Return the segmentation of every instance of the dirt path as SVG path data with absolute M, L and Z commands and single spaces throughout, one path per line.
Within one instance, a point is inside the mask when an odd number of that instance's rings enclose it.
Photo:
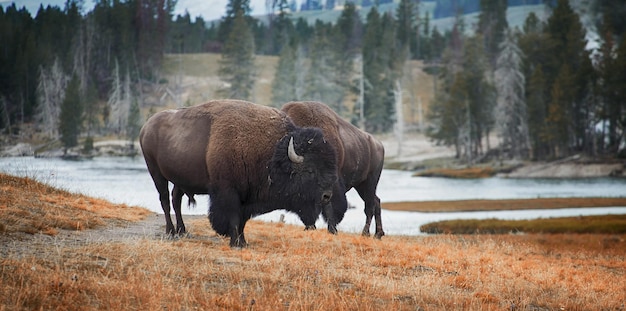
M 20 232 L 14 232 L 6 234 L 0 234 L 0 257 L 9 258 L 7 257 L 19 258 L 33 256 L 45 256 L 50 250 L 52 246 L 80 246 L 97 243 L 123 242 L 130 242 L 145 239 L 157 240 L 169 238 L 165 235 L 165 222 L 163 214 L 149 214 L 145 219 L 136 222 L 128 221 L 107 219 L 107 225 L 93 229 L 88 229 L 80 231 L 68 230 L 59 230 L 58 234 L 54 236 L 43 234 L 31 234 Z M 184 219 L 186 223 L 196 219 L 206 218 L 206 216 L 200 215 L 185 215 Z M 201 238 L 191 236 L 187 238 Z M 208 237 L 201 237 L 205 239 Z

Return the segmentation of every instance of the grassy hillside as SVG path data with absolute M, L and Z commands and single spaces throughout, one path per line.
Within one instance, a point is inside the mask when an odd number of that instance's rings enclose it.
M 170 54 L 165 56 L 163 68 L 163 83 L 153 96 L 162 100 L 161 106 L 173 107 L 177 106 L 176 99 L 170 94 L 177 94 L 180 105 L 193 105 L 217 98 L 216 92 L 223 85 L 218 76 L 220 54 L 205 53 L 201 54 Z M 403 84 L 404 110 L 405 121 L 409 123 L 419 123 L 419 115 L 420 104 L 424 113 L 433 97 L 434 87 L 433 77 L 427 74 L 422 70 L 423 64 L 417 61 L 411 61 Z M 279 57 L 257 55 L 255 61 L 257 72 L 252 101 L 259 104 L 281 106 L 283 103 L 271 103 L 271 87 Z M 355 100 L 355 96 L 349 96 L 345 103 L 346 107 L 353 107 Z
M 164 88 L 168 88 L 170 92 L 179 95 L 179 102 L 183 105 L 193 105 L 202 103 L 212 99 L 218 99 L 217 90 L 224 86 L 218 75 L 219 61 L 222 55 L 210 53 L 203 53 L 201 54 L 173 54 L 165 55 L 163 67 L 163 75 L 165 82 L 156 95 L 164 99 L 163 104 L 169 107 L 176 106 L 176 100 Z M 275 74 L 275 70 L 277 65 L 278 57 L 257 55 L 255 58 L 255 64 L 257 69 L 252 101 L 260 104 L 271 105 L 271 83 Z
M 381 240 L 343 233 L 333 237 L 323 230 L 305 231 L 299 226 L 251 221 L 245 231 L 251 246 L 241 250 L 229 248 L 227 239 L 215 236 L 205 217 L 186 217 L 191 237 L 173 240 L 162 239 L 163 219 L 145 215 L 143 209 L 117 205 L 72 194 L 45 186 L 31 180 L 0 175 L 0 216 L 3 225 L 9 214 L 24 224 L 19 228 L 7 224 L 0 228 L 0 310 L 128 310 L 132 309 L 151 310 L 421 310 L 620 310 L 626 301 L 626 243 L 626 235 L 585 234 L 461 236 L 386 236 Z M 52 220 L 47 226 L 55 230 L 34 227 L 33 220 L 46 221 L 53 218 L 72 219 L 86 213 L 97 226 L 65 226 Z M 156 230 L 151 226 L 154 220 L 161 224 Z M 118 234 L 132 231 L 140 234 Z

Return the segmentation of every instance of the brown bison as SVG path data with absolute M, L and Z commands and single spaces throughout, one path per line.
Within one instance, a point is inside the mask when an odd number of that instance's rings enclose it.
M 375 238 L 381 238 L 384 234 L 381 219 L 381 211 L 380 200 L 376 194 L 377 185 L 383 168 L 384 150 L 382 143 L 369 134 L 361 130 L 344 120 L 325 104 L 317 102 L 291 102 L 284 105 L 281 110 L 287 114 L 296 125 L 300 126 L 321 128 L 326 138 L 335 149 L 337 153 L 338 181 L 333 189 L 332 204 L 332 214 L 323 209 L 322 213 L 328 224 L 328 231 L 336 234 L 336 225 L 342 220 L 347 208 L 347 201 L 344 194 L 354 187 L 365 203 L 366 222 L 362 234 L 368 236 L 372 218 L 375 217 L 376 227 Z
M 140 142 L 148 169 L 158 191 L 166 222 L 166 234 L 186 233 L 181 214 L 181 199 L 186 193 L 192 202 L 194 194 L 208 194 L 210 198 L 209 219 L 214 230 L 221 235 L 230 235 L 230 247 L 245 247 L 244 228 L 247 220 L 254 216 L 279 209 L 283 209 L 296 213 L 308 228 L 313 228 L 322 208 L 328 208 L 337 178 L 336 155 L 334 147 L 325 140 L 322 131 L 316 128 L 304 128 L 294 125 L 286 114 L 276 109 L 236 100 L 217 100 L 193 107 L 162 111 L 151 117 L 141 129 Z M 176 216 L 177 225 L 176 230 L 170 217 L 168 182 L 173 184 L 172 203 Z

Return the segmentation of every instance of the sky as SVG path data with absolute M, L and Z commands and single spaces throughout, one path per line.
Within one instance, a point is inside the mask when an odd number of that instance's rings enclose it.
M 226 6 L 228 0 L 178 0 L 174 13 L 174 15 L 183 15 L 187 10 L 192 18 L 192 19 L 198 16 L 202 16 L 206 22 L 219 19 L 224 15 Z M 11 5 L 11 3 L 15 3 L 18 8 L 26 7 L 27 10 L 34 16 L 42 3 L 45 6 L 49 5 L 56 6 L 63 8 L 65 4 L 66 0 L 0 0 L 0 4 L 4 7 Z M 266 13 L 265 0 L 251 0 L 252 15 L 261 15 Z M 92 9 L 94 4 L 94 0 L 83 0 L 85 12 Z

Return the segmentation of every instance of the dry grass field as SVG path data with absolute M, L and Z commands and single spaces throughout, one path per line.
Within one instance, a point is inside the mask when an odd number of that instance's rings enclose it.
M 329 235 L 325 230 L 305 231 L 299 226 L 251 221 L 245 230 L 250 246 L 244 249 L 230 249 L 227 239 L 215 235 L 205 217 L 186 217 L 190 237 L 170 240 L 163 237 L 163 219 L 141 208 L 114 204 L 51 188 L 30 180 L 0 174 L 0 310 L 347 310 L 624 310 L 626 302 L 626 235 L 587 234 L 521 235 L 478 235 L 386 236 L 379 240 L 341 232 L 336 236 Z

